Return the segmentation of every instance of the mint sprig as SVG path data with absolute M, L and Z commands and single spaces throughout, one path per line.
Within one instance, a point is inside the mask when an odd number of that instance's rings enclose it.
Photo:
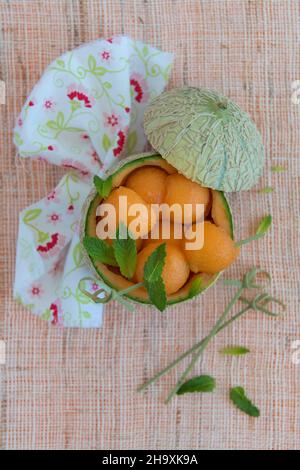
M 112 187 L 112 176 L 111 176 L 104 180 L 99 177 L 100 176 L 95 175 L 93 179 L 93 182 L 96 189 L 98 193 L 102 198 L 106 198 L 110 194 Z
M 113 246 L 114 254 L 122 275 L 128 279 L 132 278 L 135 272 L 136 267 L 137 255 L 136 241 L 132 238 L 126 226 L 122 223 L 118 228 L 116 234 L 116 239 L 113 240 Z
M 111 266 L 118 266 L 123 276 L 129 279 L 133 277 L 136 268 L 137 256 L 136 241 L 131 238 L 130 234 L 124 224 L 121 224 L 116 234 L 116 238 L 111 246 L 104 241 L 98 238 L 86 236 L 83 240 L 83 244 L 90 257 L 96 261 L 100 261 Z M 167 304 L 167 298 L 162 273 L 166 257 L 166 244 L 164 243 L 156 248 L 151 254 L 147 260 L 144 267 L 144 281 L 130 286 L 116 294 L 110 291 L 111 297 L 128 307 L 128 301 L 122 300 L 124 296 L 141 287 L 145 287 L 152 303 L 159 311 L 165 311 Z M 97 298 L 94 293 L 90 293 L 82 286 L 85 295 L 91 298 L 95 302 Z M 131 312 L 134 309 L 129 306 Z
M 252 417 L 258 417 L 260 416 L 260 412 L 258 408 L 254 405 L 253 404 L 250 399 L 246 396 L 245 391 L 242 387 L 234 387 L 230 389 L 230 398 L 237 408 Z
M 202 375 L 193 378 L 187 381 L 178 389 L 177 394 L 177 395 L 181 395 L 186 393 L 203 392 L 211 392 L 215 389 L 216 383 L 215 379 L 212 377 L 208 375 Z
M 251 351 L 247 348 L 242 346 L 228 346 L 223 348 L 219 351 L 219 353 L 225 355 L 231 355 L 235 356 L 242 355 L 249 353 Z
M 191 361 L 168 396 L 166 402 L 171 400 L 185 382 L 186 377 L 194 368 L 200 357 L 211 340 L 220 332 L 242 316 L 251 310 L 262 313 L 269 316 L 277 316 L 278 314 L 270 310 L 268 306 L 271 302 L 277 304 L 284 308 L 286 308 L 281 301 L 266 293 L 257 293 L 251 300 L 243 297 L 244 292 L 250 289 L 261 289 L 266 286 L 260 285 L 256 279 L 259 274 L 264 274 L 269 281 L 271 275 L 257 268 L 252 268 L 244 275 L 242 280 L 230 280 L 227 284 L 237 287 L 237 291 L 221 315 L 208 335 L 194 345 L 182 354 L 170 364 L 156 374 L 145 383 L 138 388 L 138 391 L 143 391 L 176 366 L 188 356 L 192 357 Z M 234 314 L 228 319 L 229 313 L 238 300 L 245 304 L 241 310 Z
M 264 236 L 269 229 L 272 223 L 272 216 L 270 215 L 266 215 L 261 221 L 254 235 L 247 238 L 236 243 L 237 246 L 241 246 L 245 244 L 247 244 Z
M 93 260 L 102 262 L 111 266 L 118 266 L 115 256 L 113 247 L 104 241 L 98 238 L 89 236 L 85 236 L 83 240 L 83 244 L 86 250 L 89 255 Z

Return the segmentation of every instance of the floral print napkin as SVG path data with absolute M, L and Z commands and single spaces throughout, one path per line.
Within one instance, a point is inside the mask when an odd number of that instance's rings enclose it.
M 24 209 L 20 215 L 14 291 L 15 298 L 37 315 L 53 324 L 74 327 L 100 327 L 102 320 L 102 307 L 91 302 L 77 287 L 81 277 L 93 276 L 84 262 L 78 235 L 81 207 L 91 188 L 93 174 L 102 175 L 120 159 L 130 154 L 142 151 L 146 143 L 142 124 L 145 107 L 149 100 L 161 93 L 167 83 L 173 56 L 138 41 L 134 41 L 127 37 L 114 37 L 104 40 L 97 40 L 62 55 L 49 66 L 30 94 L 18 118 L 14 132 L 14 141 L 21 156 L 44 160 L 58 165 L 66 169 L 67 173 L 53 190 L 41 200 Z M 96 278 L 89 288 L 98 289 Z

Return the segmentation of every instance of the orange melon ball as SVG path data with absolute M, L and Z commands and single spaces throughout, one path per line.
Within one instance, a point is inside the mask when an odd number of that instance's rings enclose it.
M 144 167 L 136 170 L 129 175 L 126 181 L 126 187 L 127 187 L 135 191 L 143 198 L 146 203 L 153 204 L 159 204 L 163 202 L 165 191 L 165 182 L 167 175 L 165 171 L 159 168 L 153 167 Z
M 111 191 L 111 192 L 103 204 L 109 204 L 114 207 L 116 215 L 116 226 L 111 222 L 113 228 L 112 233 L 109 233 L 109 238 L 113 238 L 115 234 L 116 229 L 119 225 L 119 221 L 125 224 L 131 232 L 134 238 L 139 238 L 148 233 L 156 223 L 157 217 L 154 210 L 134 191 L 132 189 L 121 186 Z M 138 212 L 130 213 L 130 208 L 133 210 L 138 208 Z M 104 216 L 102 220 L 106 217 L 109 221 L 109 216 L 103 214 Z M 101 205 L 104 211 L 105 206 Z M 138 205 L 135 207 L 131 207 L 134 205 Z M 99 223 L 97 227 L 98 230 Z M 97 234 L 99 236 L 98 231 Z
M 143 240 L 143 248 L 153 242 L 158 242 L 158 244 L 163 244 L 161 243 L 167 242 L 177 246 L 177 247 L 181 248 L 182 244 L 183 230 L 183 226 L 180 224 L 174 224 L 167 220 L 161 220 L 152 230 L 158 229 L 158 238 L 156 237 L 156 233 L 152 233 L 152 231 L 148 233 L 148 238 Z M 164 233 L 167 236 L 169 232 L 169 235 L 167 238 L 163 238 Z M 175 238 L 175 234 L 181 237 L 179 238 Z M 170 225 L 169 231 L 168 233 L 168 225 Z
M 204 244 L 202 248 L 194 250 L 186 248 L 185 244 L 190 242 L 193 240 L 184 239 L 184 252 L 189 265 L 192 272 L 196 273 L 201 272 L 212 274 L 219 272 L 228 267 L 235 260 L 239 253 L 239 249 L 229 235 L 221 228 L 208 221 L 204 221 Z M 192 228 L 195 230 L 200 229 L 200 224 L 194 224 Z
M 185 204 L 192 204 L 192 222 L 196 222 L 197 218 L 196 209 L 196 204 L 204 204 L 204 212 L 206 213 L 210 203 L 210 192 L 208 188 L 203 187 L 199 184 L 191 181 L 184 176 L 178 173 L 167 176 L 166 181 L 166 190 L 164 202 L 170 206 L 176 203 L 180 205 L 183 213 Z M 179 218 L 180 216 L 176 214 L 171 214 L 172 220 L 177 223 L 183 223 L 183 219 Z
M 167 295 L 177 292 L 186 282 L 189 276 L 190 270 L 188 264 L 182 251 L 177 246 L 167 243 L 166 246 L 166 255 L 165 264 L 163 269 L 162 276 L 164 282 Z M 144 275 L 144 267 L 145 263 L 151 254 L 160 243 L 154 242 L 148 245 L 140 251 L 137 257 L 137 262 L 136 271 L 134 277 L 135 282 L 142 282 Z

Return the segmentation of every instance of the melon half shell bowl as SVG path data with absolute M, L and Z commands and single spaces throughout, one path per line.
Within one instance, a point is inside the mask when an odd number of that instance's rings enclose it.
M 145 113 L 144 122 L 145 132 L 154 150 L 148 153 L 133 155 L 124 159 L 106 175 L 111 177 L 112 185 L 111 192 L 128 184 L 129 177 L 142 168 L 157 168 L 169 175 L 179 174 L 203 188 L 208 188 L 209 196 L 209 207 L 205 214 L 206 222 L 221 229 L 232 241 L 234 236 L 232 216 L 224 191 L 229 192 L 250 189 L 257 181 L 263 168 L 264 152 L 261 136 L 250 117 L 231 100 L 212 90 L 187 87 L 173 90 L 163 93 L 150 103 Z M 175 292 L 167 293 L 167 306 L 188 300 L 202 293 L 218 279 L 220 272 L 196 272 L 191 268 L 183 285 Z M 83 246 L 86 259 L 96 278 L 112 292 L 117 292 L 128 288 L 136 283 L 136 279 L 129 280 L 124 277 L 118 268 L 107 265 L 90 257 Z M 81 242 L 85 236 L 96 237 L 97 216 L 95 212 L 103 200 L 94 188 L 88 196 L 83 208 L 80 234 Z M 146 288 L 140 287 L 125 295 L 128 299 L 143 304 L 151 304 Z M 145 248 L 145 241 L 141 241 L 138 251 L 138 256 Z

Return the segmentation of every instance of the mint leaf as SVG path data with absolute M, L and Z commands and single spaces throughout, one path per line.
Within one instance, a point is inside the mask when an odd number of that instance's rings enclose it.
M 107 152 L 110 148 L 112 144 L 110 139 L 108 135 L 107 134 L 103 134 L 102 143 L 103 149 Z
M 34 220 L 42 213 L 42 210 L 38 208 L 34 208 L 36 209 L 31 209 L 26 211 L 24 217 L 23 216 L 23 221 L 25 224 Z
M 94 56 L 91 54 L 89 54 L 88 59 L 88 66 L 90 71 L 96 70 L 95 69 L 97 66 L 96 60 Z
M 115 257 L 113 247 L 109 245 L 104 241 L 100 239 L 95 237 L 85 236 L 83 240 L 83 244 L 90 257 L 96 261 L 100 261 L 103 263 L 113 266 L 118 266 Z
M 260 416 L 260 412 L 258 408 L 252 404 L 252 403 L 249 398 L 245 395 L 245 390 L 241 387 L 235 387 L 230 389 L 230 398 L 237 408 L 238 408 L 242 411 L 250 416 L 254 417 L 258 417 Z
M 156 248 L 151 254 L 147 260 L 144 267 L 144 281 L 149 283 L 161 280 L 162 272 L 164 266 L 166 255 L 166 243 L 163 243 Z
M 106 179 L 107 180 L 102 180 L 99 176 L 95 175 L 93 181 L 95 187 L 98 193 L 102 198 L 106 198 L 110 194 L 112 187 L 112 178 L 111 176 Z
M 133 132 L 130 132 L 127 138 L 127 149 L 128 153 L 132 153 L 137 143 L 137 139 L 138 139 L 136 131 L 131 131 Z
M 120 224 L 119 228 L 117 230 L 116 235 L 116 239 L 113 240 L 113 244 L 114 254 L 120 269 L 122 275 L 129 279 L 133 277 L 136 267 L 137 254 L 136 243 L 134 239 L 130 235 L 127 228 L 124 224 Z
M 265 217 L 264 217 L 260 223 L 254 235 L 247 238 L 236 243 L 237 246 L 241 246 L 248 243 L 258 239 L 265 235 L 271 225 L 272 221 L 272 217 L 273 216 L 269 215 Z
M 151 282 L 146 282 L 145 280 L 145 286 L 147 290 L 149 297 L 149 298 L 154 305 L 155 305 L 157 309 L 161 311 L 161 312 L 165 310 L 167 302 L 167 300 L 164 283 L 162 279 L 159 279 L 159 280 Z
M 280 165 L 274 165 L 276 166 L 271 166 L 271 171 L 274 173 L 280 173 L 286 171 L 286 168 L 284 166 Z
M 223 348 L 219 351 L 221 354 L 230 355 L 241 355 L 249 353 L 250 351 L 249 349 L 242 346 L 229 346 Z
M 202 277 L 198 277 L 194 279 L 189 290 L 188 296 L 190 299 L 194 297 L 203 291 L 202 281 Z
M 146 288 L 148 292 L 149 298 L 154 305 L 161 311 L 165 310 L 167 304 L 167 300 L 164 283 L 162 277 L 162 271 L 165 263 L 166 253 L 166 245 L 167 244 L 163 243 L 156 248 L 151 254 L 147 260 L 144 267 L 144 283 Z
M 177 395 L 181 395 L 186 393 L 203 392 L 212 392 L 215 388 L 216 384 L 214 378 L 208 375 L 202 375 L 193 378 L 187 381 L 178 389 L 177 394 Z
M 264 235 L 268 230 L 272 222 L 272 217 L 273 216 L 269 215 L 265 217 L 264 217 L 259 225 L 258 229 L 256 231 L 256 235 Z
M 274 188 L 269 186 L 265 187 L 258 191 L 262 194 L 268 194 L 274 192 Z
M 79 268 L 81 266 L 83 259 L 83 255 L 82 248 L 80 243 L 77 243 L 74 248 L 72 253 L 73 259 L 74 264 L 76 268 Z

